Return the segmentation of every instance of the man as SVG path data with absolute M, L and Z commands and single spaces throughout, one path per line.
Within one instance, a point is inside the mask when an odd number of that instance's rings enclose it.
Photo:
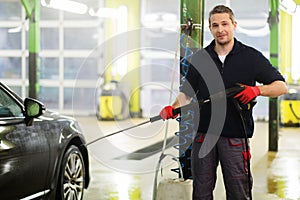
M 212 9 L 209 15 L 209 29 L 214 39 L 205 49 L 213 61 L 221 76 L 225 88 L 229 88 L 239 84 L 243 85 L 244 90 L 235 95 L 234 98 L 227 98 L 226 116 L 223 128 L 216 143 L 208 154 L 203 157 L 199 157 L 199 152 L 204 141 L 209 133 L 208 128 L 210 122 L 211 110 L 210 103 L 201 105 L 199 125 L 192 146 L 192 165 L 193 187 L 193 199 L 198 200 L 202 199 L 206 200 L 213 199 L 213 192 L 216 180 L 216 170 L 219 162 L 221 164 L 227 199 L 231 200 L 235 199 L 238 200 L 249 199 L 252 185 L 252 177 L 249 179 L 246 160 L 249 158 L 250 151 L 245 155 L 245 134 L 248 139 L 252 137 L 254 126 L 252 114 L 252 107 L 242 105 L 249 105 L 257 96 L 276 97 L 281 95 L 287 93 L 287 87 L 284 78 L 259 51 L 240 42 L 234 37 L 234 32 L 237 26 L 234 15 L 231 9 L 222 5 L 218 5 Z M 204 98 L 209 94 L 207 88 L 202 78 L 195 66 L 191 65 L 186 77 L 186 82 L 184 82 L 176 99 L 172 105 L 164 107 L 160 113 L 162 119 L 167 119 L 177 117 L 172 114 L 173 109 L 189 103 L 195 93 L 198 101 Z M 242 107 L 247 107 L 242 111 L 243 123 L 235 102 L 239 102 Z M 193 87 L 194 92 L 187 88 L 189 84 Z M 263 84 L 256 86 L 256 82 Z M 193 55 L 196 57 L 197 53 Z

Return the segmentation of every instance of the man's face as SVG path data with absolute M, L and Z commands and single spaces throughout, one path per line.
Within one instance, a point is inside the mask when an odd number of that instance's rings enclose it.
M 236 24 L 235 20 L 233 23 L 232 21 L 227 13 L 217 13 L 219 14 L 215 14 L 211 15 L 209 28 L 216 42 L 220 45 L 225 45 L 229 43 L 233 39 L 234 35 L 234 31 L 236 28 Z

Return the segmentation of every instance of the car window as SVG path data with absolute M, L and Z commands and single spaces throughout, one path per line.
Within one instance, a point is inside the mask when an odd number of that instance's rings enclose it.
M 19 105 L 8 95 L 2 90 L 0 90 L 0 118 L 7 117 L 19 117 L 23 116 L 22 111 Z

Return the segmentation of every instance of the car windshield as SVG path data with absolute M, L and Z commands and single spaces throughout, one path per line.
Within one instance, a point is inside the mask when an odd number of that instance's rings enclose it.
M 22 111 L 19 105 L 15 102 L 13 98 L 11 98 L 1 87 L 0 94 L 0 117 L 19 117 L 23 116 L 22 113 Z

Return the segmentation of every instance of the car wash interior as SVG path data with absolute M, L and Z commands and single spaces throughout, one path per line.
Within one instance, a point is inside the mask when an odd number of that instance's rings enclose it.
M 193 52 L 208 45 L 213 38 L 210 33 L 208 22 L 209 11 L 218 4 L 223 4 L 232 8 L 235 14 L 237 25 L 234 36 L 244 43 L 259 50 L 284 77 L 288 87 L 288 93 L 277 98 L 259 97 L 253 111 L 255 123 L 254 135 L 250 142 L 251 154 L 251 170 L 253 178 L 252 199 L 300 199 L 300 67 L 300 25 L 300 0 L 250 0 L 246 1 L 234 0 L 129 0 L 0 0 L 0 80 L 11 88 L 22 98 L 29 97 L 42 101 L 46 108 L 77 119 L 83 128 L 89 154 L 90 176 L 89 188 L 85 189 L 83 199 L 92 200 L 164 200 L 173 199 L 192 200 L 192 179 L 189 153 L 194 132 L 190 107 L 185 108 L 185 115 L 181 114 L 181 119 L 160 120 L 159 113 L 164 106 L 172 103 L 178 94 L 182 79 L 186 71 L 185 66 Z M 215 199 L 219 200 L 226 199 L 221 170 L 219 166 L 216 187 L 214 191 Z

